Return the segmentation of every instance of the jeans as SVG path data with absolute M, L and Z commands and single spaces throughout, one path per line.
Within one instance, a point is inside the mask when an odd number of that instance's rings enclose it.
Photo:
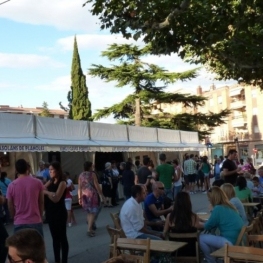
M 182 185 L 178 186 L 174 186 L 173 188 L 173 192 L 174 200 L 175 198 L 180 191 L 181 193 L 182 187 Z
M 216 258 L 210 255 L 213 252 L 223 247 L 227 242 L 229 245 L 233 245 L 232 243 L 225 238 L 221 236 L 217 236 L 209 234 L 201 234 L 199 240 L 200 247 L 203 252 L 205 257 L 207 261 L 207 263 L 217 263 Z
M 173 200 L 173 196 L 172 189 L 170 188 L 165 188 L 165 193 L 166 197 L 171 198 L 169 199 Z
M 219 174 L 215 173 L 214 176 L 215 174 L 215 180 L 219 180 L 220 178 L 220 172 Z
M 154 235 L 148 234 L 143 233 L 143 234 L 140 235 L 135 238 L 138 239 L 147 239 L 148 238 L 152 240 L 163 240 L 161 238 Z
M 28 228 L 37 230 L 39 234 L 43 237 L 44 237 L 43 230 L 43 225 L 42 223 L 39 223 L 35 224 L 26 224 L 14 225 L 14 233 L 22 229 L 28 229 Z

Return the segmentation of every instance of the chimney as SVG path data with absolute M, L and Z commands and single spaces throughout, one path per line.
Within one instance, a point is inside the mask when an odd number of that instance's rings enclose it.
M 196 93 L 197 91 L 197 95 L 202 95 L 202 87 L 199 85 L 197 88 L 197 89 Z
M 210 90 L 215 90 L 216 88 L 216 86 L 214 84 L 214 82 L 210 88 Z

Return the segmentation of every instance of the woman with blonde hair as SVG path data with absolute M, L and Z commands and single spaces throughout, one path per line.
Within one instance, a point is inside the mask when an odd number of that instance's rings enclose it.
M 232 184 L 226 183 L 222 185 L 221 188 L 225 193 L 228 198 L 230 202 L 237 210 L 239 214 L 243 220 L 245 225 L 248 225 L 249 222 L 248 221 L 244 207 L 242 203 L 239 198 L 236 197 L 235 190 Z
M 213 208 L 211 215 L 207 222 L 204 225 L 204 230 L 209 231 L 216 228 L 220 231 L 220 235 L 218 236 L 210 234 L 204 234 L 200 235 L 200 247 L 203 252 L 208 263 L 216 263 L 216 258 L 210 255 L 214 251 L 219 249 L 223 247 L 226 243 L 231 245 L 235 244 L 238 236 L 244 224 L 243 220 L 238 213 L 236 209 L 229 201 L 226 195 L 223 190 L 216 186 L 213 186 L 208 192 L 208 198 Z

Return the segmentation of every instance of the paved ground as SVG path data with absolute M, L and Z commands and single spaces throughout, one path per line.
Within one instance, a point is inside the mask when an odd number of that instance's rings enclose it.
M 101 213 L 98 219 L 97 224 L 98 228 L 96 232 L 96 237 L 91 238 L 91 237 L 86 236 L 87 229 L 86 220 L 86 215 L 81 208 L 74 209 L 75 216 L 78 224 L 69 228 L 67 233 L 69 242 L 69 263 L 100 263 L 107 259 L 109 253 L 109 249 L 108 245 L 110 240 L 107 232 L 105 226 L 109 224 L 109 225 L 113 225 L 112 221 L 110 217 L 109 212 L 116 212 L 120 210 L 122 202 L 121 201 L 119 206 L 112 208 L 104 208 Z M 208 212 L 208 205 L 207 196 L 198 192 L 197 194 L 191 196 L 193 207 L 194 212 Z M 53 258 L 52 241 L 48 227 L 45 223 L 44 228 L 44 232 L 47 254 L 48 262 L 52 263 L 54 262 Z M 10 234 L 12 233 L 12 225 L 8 225 L 7 229 Z

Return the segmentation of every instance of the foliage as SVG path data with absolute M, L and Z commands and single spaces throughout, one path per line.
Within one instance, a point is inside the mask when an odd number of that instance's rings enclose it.
M 139 0 L 113 0 L 109 1 L 101 0 L 90 0 L 86 2 L 92 5 L 91 10 L 92 14 L 98 16 L 101 23 L 101 29 L 110 29 L 110 32 L 116 34 L 120 33 L 126 38 L 132 38 L 137 39 L 141 37 L 145 43 L 152 43 L 153 54 L 166 54 L 177 53 L 182 58 L 192 63 L 200 63 L 204 65 L 218 75 L 218 79 L 233 79 L 237 80 L 242 78 L 245 83 L 253 83 L 258 85 L 263 88 L 262 76 L 263 72 L 263 31 L 262 27 L 263 19 L 263 4 L 262 0 L 230 0 L 226 1 L 214 0 L 151 0 L 146 2 Z
M 47 102 L 44 101 L 42 105 L 43 109 L 42 111 L 39 115 L 39 116 L 44 117 L 52 117 L 52 115 L 49 110 L 48 107 L 48 106 Z
M 133 125 L 138 125 L 187 130 L 201 130 L 207 127 L 207 131 L 225 121 L 221 120 L 229 114 L 228 110 L 223 111 L 218 114 L 211 114 L 206 115 L 198 113 L 196 114 L 180 114 L 174 116 L 162 113 L 157 116 L 152 114 L 155 106 L 164 103 L 168 104 L 177 103 L 181 103 L 183 107 L 192 108 L 203 107 L 206 98 L 187 94 L 182 94 L 165 92 L 166 84 L 173 83 L 177 80 L 185 80 L 190 79 L 196 76 L 196 70 L 190 70 L 182 73 L 170 72 L 154 64 L 144 62 L 142 58 L 150 54 L 152 49 L 150 45 L 140 48 L 133 45 L 123 45 L 111 44 L 107 51 L 102 52 L 102 56 L 106 57 L 111 61 L 118 60 L 119 64 L 114 64 L 109 67 L 105 67 L 101 65 L 93 65 L 89 70 L 89 74 L 100 78 L 107 82 L 113 81 L 117 82 L 116 87 L 120 88 L 128 85 L 133 88 L 134 92 L 126 97 L 123 101 L 106 108 L 100 109 L 93 115 L 94 120 L 98 120 L 104 117 L 107 117 L 112 114 L 114 118 L 118 120 L 118 123 Z
M 76 120 L 91 120 L 91 114 L 92 116 L 91 108 L 91 104 L 88 97 L 88 89 L 86 85 L 86 76 L 82 73 L 81 62 L 78 50 L 77 41 L 75 36 L 74 41 L 74 46 L 72 63 L 71 74 L 71 88 L 67 96 L 68 102 L 68 107 L 64 107 L 61 102 L 59 104 L 62 109 L 69 112 L 69 118 Z

